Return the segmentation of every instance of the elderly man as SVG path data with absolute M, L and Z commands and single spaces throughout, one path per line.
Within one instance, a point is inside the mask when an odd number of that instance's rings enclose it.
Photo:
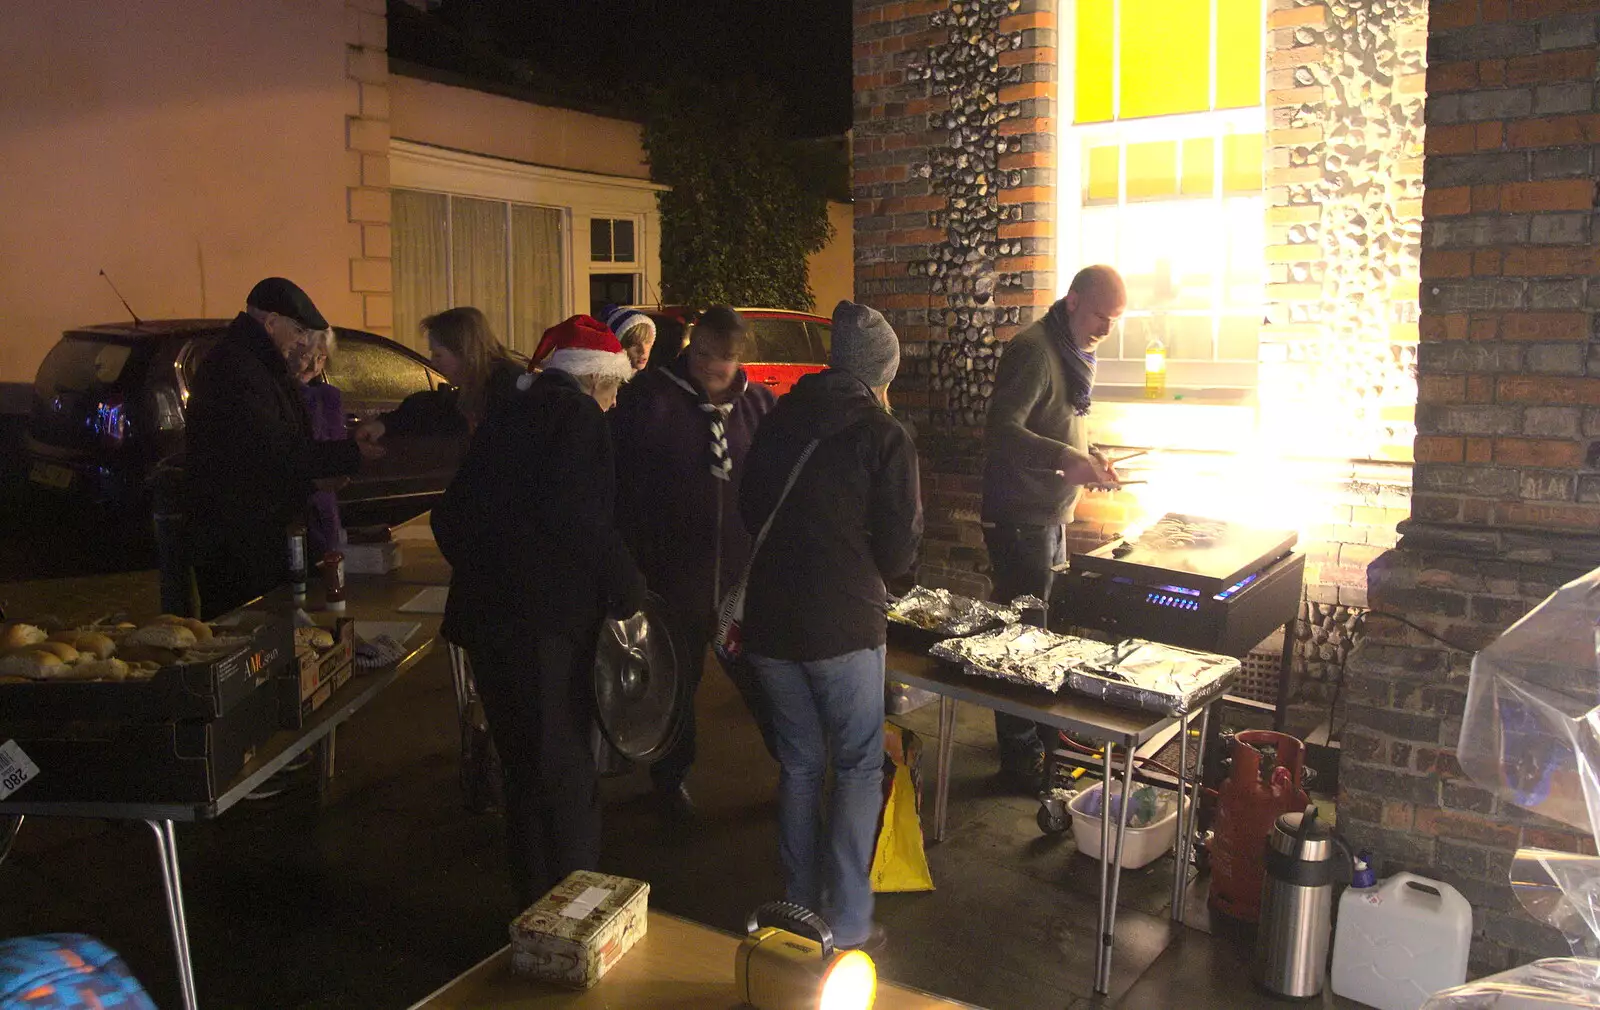
M 306 503 L 317 480 L 354 473 L 365 459 L 377 459 L 384 451 L 371 439 L 314 440 L 311 422 L 287 360 L 328 324 L 302 289 L 282 277 L 260 281 L 247 296 L 246 306 L 198 368 L 185 417 L 190 544 L 203 619 L 211 619 L 285 583 L 288 575 L 287 528 L 304 517 Z
M 1048 601 L 1055 566 L 1065 561 L 1063 524 L 1071 521 L 1080 488 L 1116 480 L 1110 462 L 1088 446 L 1086 424 L 1094 378 L 1096 349 L 1126 308 L 1126 291 L 1121 277 L 1109 265 L 1085 267 L 1073 279 L 1066 296 L 1051 306 L 1044 317 L 1012 338 L 1001 357 L 986 422 L 982 512 L 984 535 L 991 562 L 995 599 L 1006 600 L 1030 593 Z M 996 711 L 995 720 L 1003 777 L 1026 793 L 1044 787 L 1045 747 L 1039 727 L 1030 721 Z

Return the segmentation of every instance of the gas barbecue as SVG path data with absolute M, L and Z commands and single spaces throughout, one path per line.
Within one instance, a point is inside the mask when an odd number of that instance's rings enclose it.
M 1302 592 L 1305 557 L 1294 551 L 1296 532 L 1256 529 L 1171 512 L 1153 524 L 1137 540 L 1117 540 L 1087 552 L 1074 554 L 1055 586 L 1050 611 L 1051 627 L 1071 626 L 1098 631 L 1113 639 L 1140 638 L 1242 658 L 1280 627 L 1285 628 L 1284 657 L 1288 658 Z M 1281 676 L 1277 705 L 1281 719 L 1287 676 Z

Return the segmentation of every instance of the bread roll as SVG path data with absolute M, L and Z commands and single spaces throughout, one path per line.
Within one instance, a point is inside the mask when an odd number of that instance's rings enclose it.
M 203 643 L 211 639 L 214 633 L 210 626 L 203 622 L 192 618 L 184 618 L 181 624 L 193 633 L 197 642 Z
M 18 622 L 0 626 L 0 650 L 8 650 L 33 645 L 45 640 L 47 635 L 41 628 L 28 624 Z
M 156 668 L 174 665 L 179 662 L 179 655 L 175 650 L 145 644 L 125 642 L 118 650 L 117 656 L 130 664 L 152 664 Z
M 46 640 L 30 647 L 34 650 L 51 653 L 64 663 L 74 663 L 81 657 L 78 649 L 63 642 Z
M 149 621 L 145 622 L 146 626 L 151 625 L 160 624 L 183 625 L 190 619 L 171 614 L 160 614 Z
M 154 623 L 145 626 L 128 635 L 124 642 L 125 645 L 147 645 L 165 649 L 180 650 L 192 647 L 196 644 L 196 637 L 192 631 L 180 624 Z
M 119 681 L 127 678 L 129 671 L 128 664 L 118 658 L 101 660 L 87 660 L 64 668 L 63 674 L 52 679 L 110 680 Z
M 16 676 L 32 679 L 39 679 L 47 676 L 49 671 L 58 669 L 65 665 L 55 654 L 44 651 L 29 649 L 10 653 L 0 659 L 0 676 Z
M 297 645 L 305 645 L 320 651 L 328 649 L 333 647 L 335 640 L 331 632 L 326 629 L 318 627 L 303 627 L 295 629 L 295 637 Z
M 109 658 L 115 651 L 115 643 L 109 636 L 97 631 L 80 629 L 59 632 L 51 635 L 47 641 L 60 642 L 73 646 L 81 654 L 103 660 Z

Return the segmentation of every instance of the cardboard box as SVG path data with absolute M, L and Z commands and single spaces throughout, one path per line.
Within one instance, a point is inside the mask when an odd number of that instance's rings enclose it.
M 641 881 L 589 871 L 575 871 L 514 921 L 510 928 L 513 972 L 577 990 L 594 986 L 646 932 L 649 884 Z
M 375 575 L 385 574 L 398 568 L 403 564 L 403 553 L 401 545 L 393 540 L 377 543 L 349 543 L 343 549 L 347 574 Z
M 332 693 L 349 680 L 353 670 L 355 633 L 353 619 L 337 619 L 332 630 L 335 640 L 333 647 L 319 651 L 306 646 L 296 653 L 296 663 L 286 670 L 279 681 L 281 724 L 284 728 L 299 729 L 312 713 L 328 700 Z

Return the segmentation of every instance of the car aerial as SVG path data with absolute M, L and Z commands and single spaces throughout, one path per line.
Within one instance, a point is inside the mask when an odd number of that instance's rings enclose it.
M 38 367 L 24 441 L 24 475 L 34 487 L 119 513 L 148 508 L 151 478 L 159 462 L 182 452 L 189 387 L 206 352 L 226 333 L 230 320 L 202 319 L 148 321 L 82 327 L 66 331 Z M 353 425 L 395 407 L 410 393 L 436 388 L 445 381 L 419 353 L 375 333 L 336 327 L 337 346 L 326 367 L 327 380 L 341 390 L 347 423 Z M 391 517 L 423 512 L 435 502 L 453 472 L 453 461 L 405 454 L 364 469 L 338 495 L 348 519 L 386 521 Z
M 749 325 L 755 345 L 747 350 L 743 364 L 750 381 L 765 384 L 779 395 L 786 394 L 803 375 L 819 371 L 826 367 L 831 343 L 831 319 L 811 313 L 767 308 L 737 308 Z M 688 329 L 698 314 L 682 306 L 633 306 L 656 322 L 657 338 L 651 357 L 651 366 L 669 363 L 685 345 Z

